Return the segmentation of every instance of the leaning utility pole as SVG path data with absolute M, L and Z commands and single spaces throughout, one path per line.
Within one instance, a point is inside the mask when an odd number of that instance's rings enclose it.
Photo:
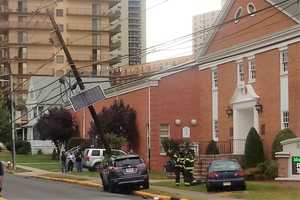
M 12 134 L 11 132 L 12 142 L 12 154 L 13 170 L 16 170 L 16 157 L 15 140 L 15 111 L 14 100 L 14 96 L 13 79 L 12 70 L 10 70 L 10 89 L 11 109 L 11 128 Z
M 66 45 L 62 35 L 56 22 L 52 14 L 48 11 L 48 15 L 49 17 L 57 37 L 58 41 L 66 56 L 68 62 L 74 75 L 78 85 L 79 85 L 80 90 L 85 90 L 85 87 L 83 82 L 78 71 L 70 53 Z M 96 128 L 99 132 L 100 133 L 101 128 L 99 120 L 97 114 L 93 105 L 89 105 L 88 108 L 92 117 Z M 111 152 L 110 145 L 107 143 L 103 134 L 100 134 L 100 138 L 102 142 L 103 140 L 104 146 L 108 155 L 111 155 Z

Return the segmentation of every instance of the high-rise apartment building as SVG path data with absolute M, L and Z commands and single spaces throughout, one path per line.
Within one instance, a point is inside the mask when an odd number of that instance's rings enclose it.
M 204 44 L 209 38 L 213 31 L 213 28 L 211 28 L 215 22 L 216 19 L 220 11 L 218 10 L 214 11 L 213 11 L 193 16 L 193 29 L 192 27 L 193 33 L 193 54 L 196 56 L 200 54 L 202 50 L 205 45 Z
M 112 67 L 117 68 L 123 66 L 140 64 L 146 62 L 146 55 L 142 53 L 146 46 L 146 0 L 112 0 L 110 3 L 110 22 L 111 26 L 110 45 L 110 63 Z
M 69 67 L 63 51 L 52 43 L 50 39 L 53 34 L 53 30 L 46 10 L 48 9 L 53 14 L 68 47 L 75 62 L 81 73 L 88 76 L 93 75 L 108 74 L 109 66 L 109 34 L 110 30 L 109 15 L 109 0 L 90 0 L 88 1 L 76 0 L 0 0 L 0 42 L 1 46 L 0 51 L 0 75 L 11 73 L 13 74 L 13 86 L 15 90 L 16 118 L 27 112 L 24 105 L 27 95 L 28 80 L 31 75 L 59 75 L 68 71 Z M 26 120 L 20 121 L 19 119 L 18 123 L 26 123 Z M 8 86 L 8 82 L 7 84 L 1 86 Z

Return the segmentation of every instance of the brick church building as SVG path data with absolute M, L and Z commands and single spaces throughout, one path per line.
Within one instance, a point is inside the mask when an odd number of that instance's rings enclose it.
M 161 73 L 145 79 L 110 88 L 105 91 L 107 99 L 96 103 L 97 110 L 110 106 L 114 100 L 121 99 L 135 109 L 137 113 L 137 125 L 139 132 L 139 144 L 134 150 L 142 156 L 150 165 L 152 169 L 161 170 L 167 158 L 160 144 L 161 140 L 166 137 L 177 138 L 190 138 L 197 153 L 204 153 L 208 142 L 213 139 L 218 142 L 221 153 L 243 154 L 246 138 L 250 128 L 255 127 L 263 140 L 266 155 L 270 156 L 273 139 L 280 129 L 290 127 L 296 135 L 300 134 L 300 13 L 300 6 L 296 0 L 228 0 L 217 18 L 216 25 L 209 41 L 203 43 L 202 48 L 194 63 L 188 63 L 162 70 Z M 87 109 L 74 113 L 79 123 L 82 136 L 87 137 L 91 119 Z

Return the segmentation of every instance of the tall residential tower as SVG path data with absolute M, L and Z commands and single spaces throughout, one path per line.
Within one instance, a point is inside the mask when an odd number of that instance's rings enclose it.
M 131 65 L 141 64 L 146 62 L 146 55 L 142 53 L 146 46 L 146 0 L 111 0 L 110 3 L 110 22 L 111 26 L 110 45 L 110 63 L 113 68 L 118 68 L 122 66 Z

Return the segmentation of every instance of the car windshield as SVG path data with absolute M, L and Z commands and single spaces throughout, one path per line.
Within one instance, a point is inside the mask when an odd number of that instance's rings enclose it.
M 122 167 L 130 165 L 133 166 L 140 164 L 141 164 L 141 160 L 138 158 L 127 158 L 123 159 L 119 159 L 115 161 L 115 166 L 118 167 Z
M 235 161 L 226 160 L 222 161 L 213 161 L 209 168 L 210 173 L 212 171 L 229 171 L 240 170 L 240 165 Z

